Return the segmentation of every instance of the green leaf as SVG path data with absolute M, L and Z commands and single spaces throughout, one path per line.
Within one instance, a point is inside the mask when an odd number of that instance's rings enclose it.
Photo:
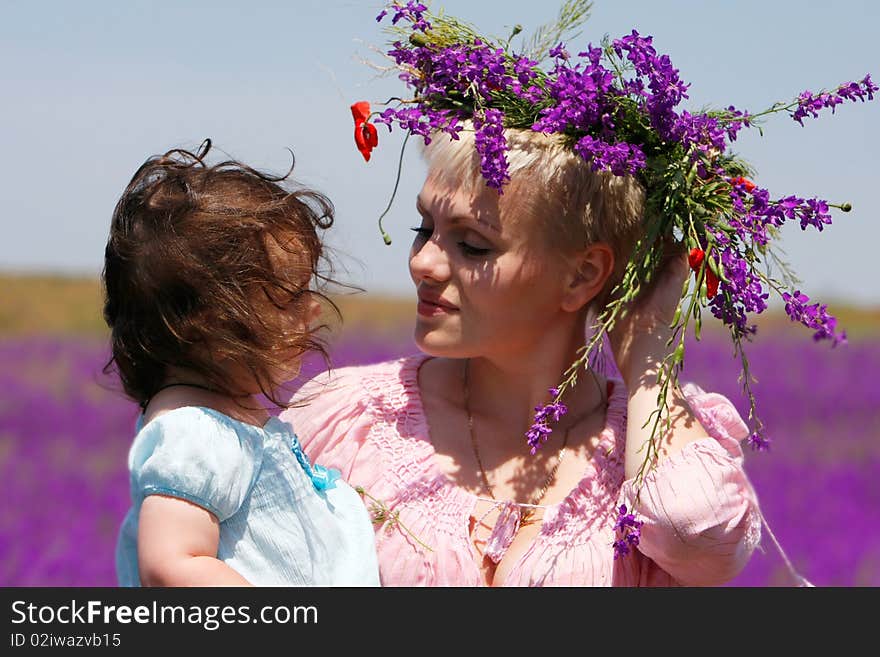
M 547 58 L 549 50 L 563 41 L 576 39 L 580 34 L 578 28 L 586 22 L 590 15 L 593 3 L 589 0 L 565 0 L 560 8 L 558 16 L 554 22 L 543 25 L 536 29 L 528 45 L 524 50 L 524 55 L 541 63 Z

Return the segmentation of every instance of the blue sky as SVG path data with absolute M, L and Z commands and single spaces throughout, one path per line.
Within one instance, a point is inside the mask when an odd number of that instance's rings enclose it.
M 380 131 L 380 145 L 369 164 L 354 150 L 349 105 L 358 99 L 378 103 L 405 90 L 394 76 L 381 78 L 361 60 L 381 61 L 371 47 L 382 47 L 387 37 L 374 19 L 382 3 L 326 0 L 227 2 L 146 1 L 5 2 L 0 30 L 0 150 L 0 223 L 0 270 L 98 274 L 113 205 L 133 172 L 145 158 L 173 147 L 194 147 L 208 136 L 227 154 L 276 173 L 288 169 L 290 147 L 297 157 L 295 178 L 328 194 L 337 207 L 337 222 L 331 233 L 342 277 L 370 291 L 408 295 L 411 289 L 406 263 L 416 196 L 425 170 L 414 148 L 408 149 L 397 199 L 384 224 L 394 241 L 385 247 L 375 226 L 393 187 L 402 134 Z M 591 18 L 572 49 L 635 30 L 653 36 L 656 48 L 669 56 L 691 88 L 687 108 L 734 106 L 755 112 L 807 89 L 816 91 L 871 74 L 880 82 L 880 48 L 876 34 L 880 9 L 868 0 L 699 2 L 695 0 L 596 0 Z M 802 127 L 781 115 L 767 121 L 763 137 L 755 130 L 742 134 L 735 150 L 757 169 L 757 181 L 775 196 L 796 195 L 852 203 L 855 209 L 821 233 L 785 229 L 782 245 L 807 294 L 826 303 L 880 304 L 875 267 L 880 230 L 880 164 L 880 100 L 847 105 Z M 491 34 L 506 35 L 515 22 L 532 28 L 555 18 L 557 5 L 534 1 L 474 2 L 450 0 L 433 4 Z

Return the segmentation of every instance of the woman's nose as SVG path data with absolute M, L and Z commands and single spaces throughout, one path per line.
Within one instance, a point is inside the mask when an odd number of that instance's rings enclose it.
M 410 256 L 410 272 L 414 281 L 431 280 L 441 282 L 448 280 L 451 274 L 451 270 L 446 250 L 434 239 L 430 238 L 421 242 L 417 240 L 413 245 Z

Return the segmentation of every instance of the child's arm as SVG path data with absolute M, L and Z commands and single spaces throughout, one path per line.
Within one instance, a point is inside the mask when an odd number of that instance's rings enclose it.
M 182 499 L 163 495 L 154 494 L 146 497 L 142 503 L 138 524 L 138 560 L 141 583 L 145 586 L 175 587 L 184 586 L 251 586 L 249 581 L 216 557 L 219 540 L 219 524 L 217 518 L 206 509 Z

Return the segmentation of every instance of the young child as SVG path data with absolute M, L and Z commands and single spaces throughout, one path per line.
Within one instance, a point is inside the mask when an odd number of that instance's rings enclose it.
M 232 160 L 209 166 L 204 162 L 211 145 L 207 139 L 196 154 L 177 149 L 147 160 L 133 176 L 114 210 L 104 264 L 105 318 L 112 331 L 112 356 L 106 370 L 117 370 L 126 394 L 142 407 L 129 457 L 132 506 L 121 527 L 116 552 L 117 577 L 121 586 L 335 585 L 362 586 L 379 584 L 372 523 L 358 494 L 334 472 L 308 462 L 292 426 L 268 412 L 265 400 L 284 408 L 278 394 L 283 383 L 296 376 L 302 356 L 312 350 L 327 355 L 315 336 L 320 294 L 309 288 L 324 254 L 318 231 L 333 224 L 333 206 L 327 198 L 310 190 L 287 191 L 281 184 L 290 174 L 275 178 Z

